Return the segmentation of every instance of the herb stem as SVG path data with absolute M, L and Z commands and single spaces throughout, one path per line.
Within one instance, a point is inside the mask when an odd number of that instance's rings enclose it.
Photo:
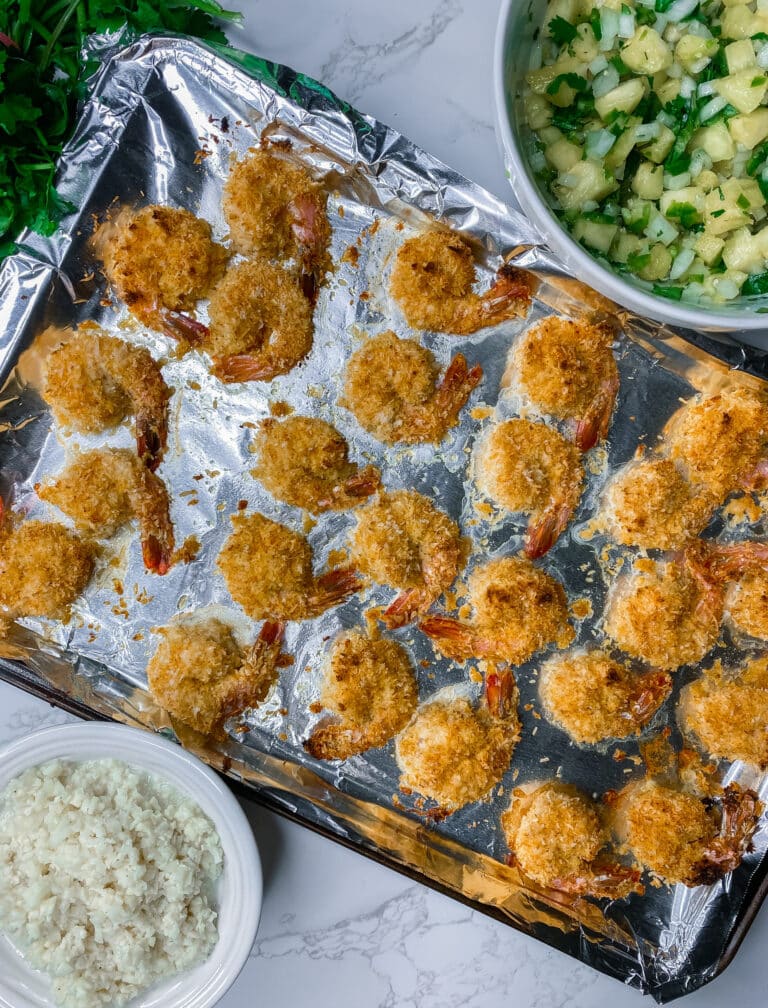
M 47 69 L 53 48 L 72 15 L 80 4 L 81 0 L 70 0 L 68 5 L 50 36 L 42 55 L 40 63 L 40 71 L 41 75 Z

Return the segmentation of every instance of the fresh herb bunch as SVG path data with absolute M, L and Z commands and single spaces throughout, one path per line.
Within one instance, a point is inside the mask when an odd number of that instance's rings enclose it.
M 87 77 L 97 68 L 97 60 L 84 60 L 82 43 L 92 33 L 117 33 L 125 42 L 147 31 L 170 31 L 192 35 L 211 42 L 226 43 L 226 37 L 214 19 L 239 20 L 241 15 L 223 9 L 215 0 L 0 0 L 0 258 L 14 251 L 14 239 L 25 226 L 45 235 L 53 233 L 62 214 L 68 209 L 53 187 L 56 165 L 63 146 L 73 131 L 76 103 Z

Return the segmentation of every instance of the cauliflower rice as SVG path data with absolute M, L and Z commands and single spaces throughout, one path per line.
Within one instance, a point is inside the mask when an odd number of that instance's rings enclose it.
M 216 829 L 197 804 L 166 782 L 117 760 L 103 759 L 78 763 L 59 760 L 26 770 L 0 793 L 0 926 L 23 953 L 30 965 L 51 975 L 53 998 L 64 1008 L 122 1005 L 155 982 L 198 964 L 210 954 L 217 940 L 217 915 L 214 905 L 214 885 L 223 868 L 223 853 Z

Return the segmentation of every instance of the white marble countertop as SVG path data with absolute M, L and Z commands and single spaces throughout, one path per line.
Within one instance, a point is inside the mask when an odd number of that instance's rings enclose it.
M 248 1008 L 257 1003 L 284 1008 L 510 1008 L 633 1008 L 641 1003 L 641 996 L 583 965 L 484 916 L 249 803 L 245 806 L 260 846 L 265 872 L 265 898 L 259 935 L 243 973 L 221 1003 L 221 1008 Z M 244 27 L 230 32 L 234 44 L 314 76 L 357 107 L 389 123 L 447 163 L 504 199 L 510 198 L 493 127 L 492 68 L 491 57 L 498 3 L 490 0 L 230 0 L 246 14 Z M 750 1008 L 765 1006 L 764 948 L 768 947 L 768 909 L 763 909 L 733 964 L 719 980 L 684 1000 L 689 1008 L 719 1008 L 728 1003 Z M 46 725 L 67 721 L 69 715 L 0 682 L 0 744 Z

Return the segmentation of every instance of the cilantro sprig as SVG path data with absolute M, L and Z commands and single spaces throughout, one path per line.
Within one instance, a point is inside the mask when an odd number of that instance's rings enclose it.
M 84 62 L 81 54 L 84 40 L 89 34 L 122 31 L 125 41 L 147 31 L 169 31 L 192 35 L 211 42 L 226 43 L 226 37 L 215 20 L 240 20 L 240 15 L 223 9 L 216 0 L 1 0 L 0 5 L 0 259 L 15 250 L 14 239 L 26 226 L 45 235 L 53 234 L 61 217 L 69 208 L 58 195 L 53 185 L 57 161 L 63 147 L 73 130 L 77 98 L 82 92 L 85 80 L 96 68 L 95 61 Z

